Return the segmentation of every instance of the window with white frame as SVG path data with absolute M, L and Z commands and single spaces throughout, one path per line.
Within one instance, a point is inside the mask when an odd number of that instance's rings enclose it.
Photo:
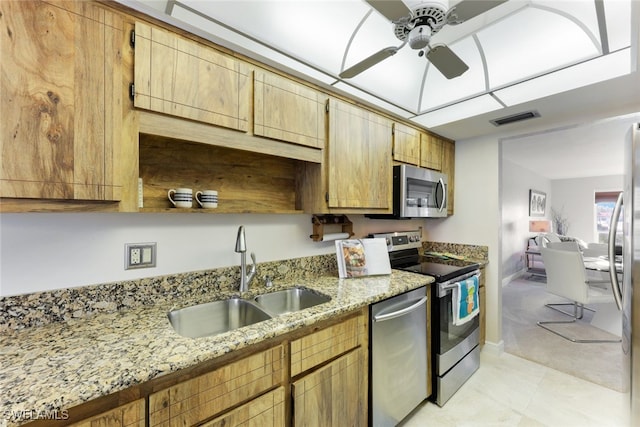
M 611 219 L 616 202 L 621 191 L 608 191 L 606 192 L 595 192 L 595 225 L 597 236 L 597 242 L 602 243 L 607 243 L 609 234 Z M 616 231 L 616 244 L 621 244 L 622 240 L 622 220 L 623 214 L 621 213 Z

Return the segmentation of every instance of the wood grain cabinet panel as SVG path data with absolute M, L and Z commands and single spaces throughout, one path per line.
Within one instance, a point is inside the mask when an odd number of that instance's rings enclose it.
M 329 105 L 328 172 L 328 207 L 334 208 L 390 209 L 392 198 L 392 121 L 372 112 L 338 100 L 330 99 Z
M 183 37 L 169 31 L 136 21 L 135 28 L 135 107 L 243 131 L 247 131 L 250 97 L 250 72 L 247 65 L 208 46 Z
M 2 1 L 0 5 L 1 85 L 0 107 L 2 116 L 0 123 L 0 197 L 73 200 L 120 200 L 121 187 L 115 163 L 123 117 L 122 57 L 126 42 L 123 17 L 90 2 Z
M 257 398 L 233 410 L 228 413 L 202 425 L 202 427 L 226 427 L 230 426 L 241 427 L 281 427 L 285 425 L 285 395 L 284 388 L 281 387 L 275 390 Z
M 293 415 L 293 425 L 297 427 L 348 426 L 364 426 L 367 422 L 366 383 L 362 380 L 367 368 L 364 362 L 363 350 L 359 348 L 292 383 Z
M 442 142 L 443 151 L 442 149 L 442 172 L 448 175 L 447 202 L 447 211 L 448 215 L 454 215 L 454 192 L 455 184 L 454 180 L 455 176 L 455 143 L 452 141 L 443 141 Z
M 354 348 L 360 345 L 363 341 L 363 334 L 366 333 L 360 317 L 356 317 L 326 328 L 298 339 L 291 342 L 291 375 L 295 376 Z
M 421 133 L 416 129 L 400 123 L 394 123 L 393 136 L 393 159 L 400 162 L 417 166 L 420 166 L 421 162 Z
M 420 166 L 430 169 L 441 171 L 442 169 L 442 159 L 443 141 L 439 138 L 425 133 L 421 133 L 421 147 Z
M 185 381 L 149 396 L 149 426 L 183 427 L 199 424 L 234 406 L 250 400 L 279 384 L 284 382 L 286 370 L 283 363 L 284 353 L 283 347 L 280 345 L 275 348 L 260 352 L 207 373 Z
M 70 427 L 145 427 L 145 399 L 138 400 L 118 407 L 82 421 L 71 424 Z
M 262 71 L 254 71 L 254 134 L 257 135 L 312 147 L 322 149 L 325 143 L 325 107 L 327 96 L 298 83 L 275 74 Z

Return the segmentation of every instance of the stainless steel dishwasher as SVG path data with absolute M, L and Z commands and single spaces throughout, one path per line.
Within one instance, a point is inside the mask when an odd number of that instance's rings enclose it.
M 370 404 L 371 422 L 373 426 L 395 426 L 427 397 L 427 353 L 427 304 L 426 287 L 422 287 L 371 305 L 370 311 L 371 339 Z

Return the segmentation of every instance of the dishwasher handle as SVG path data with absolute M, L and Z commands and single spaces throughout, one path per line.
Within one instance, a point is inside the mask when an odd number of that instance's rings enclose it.
M 428 298 L 427 296 L 423 296 L 419 301 L 412 305 L 408 307 L 390 313 L 373 316 L 373 320 L 377 322 L 384 321 L 400 317 L 415 310 L 426 303 Z

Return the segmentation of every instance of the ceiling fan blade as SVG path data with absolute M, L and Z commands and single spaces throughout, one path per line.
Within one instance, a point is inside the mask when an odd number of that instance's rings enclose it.
M 364 0 L 372 7 L 380 13 L 390 21 L 395 23 L 404 19 L 408 19 L 412 14 L 411 10 L 406 6 L 402 0 Z
M 439 44 L 441 45 L 436 45 L 430 48 L 426 55 L 428 60 L 448 79 L 452 79 L 461 75 L 469 69 L 468 65 L 459 58 L 450 48 L 445 45 Z
M 396 47 L 388 47 L 379 51 L 349 68 L 345 70 L 339 74 L 340 78 L 350 78 L 354 77 L 369 68 L 377 64 L 383 60 L 387 58 L 396 54 L 400 48 Z
M 447 12 L 446 19 L 447 24 L 455 25 L 464 22 L 489 10 L 507 1 L 508 0 L 464 0 L 454 6 Z

